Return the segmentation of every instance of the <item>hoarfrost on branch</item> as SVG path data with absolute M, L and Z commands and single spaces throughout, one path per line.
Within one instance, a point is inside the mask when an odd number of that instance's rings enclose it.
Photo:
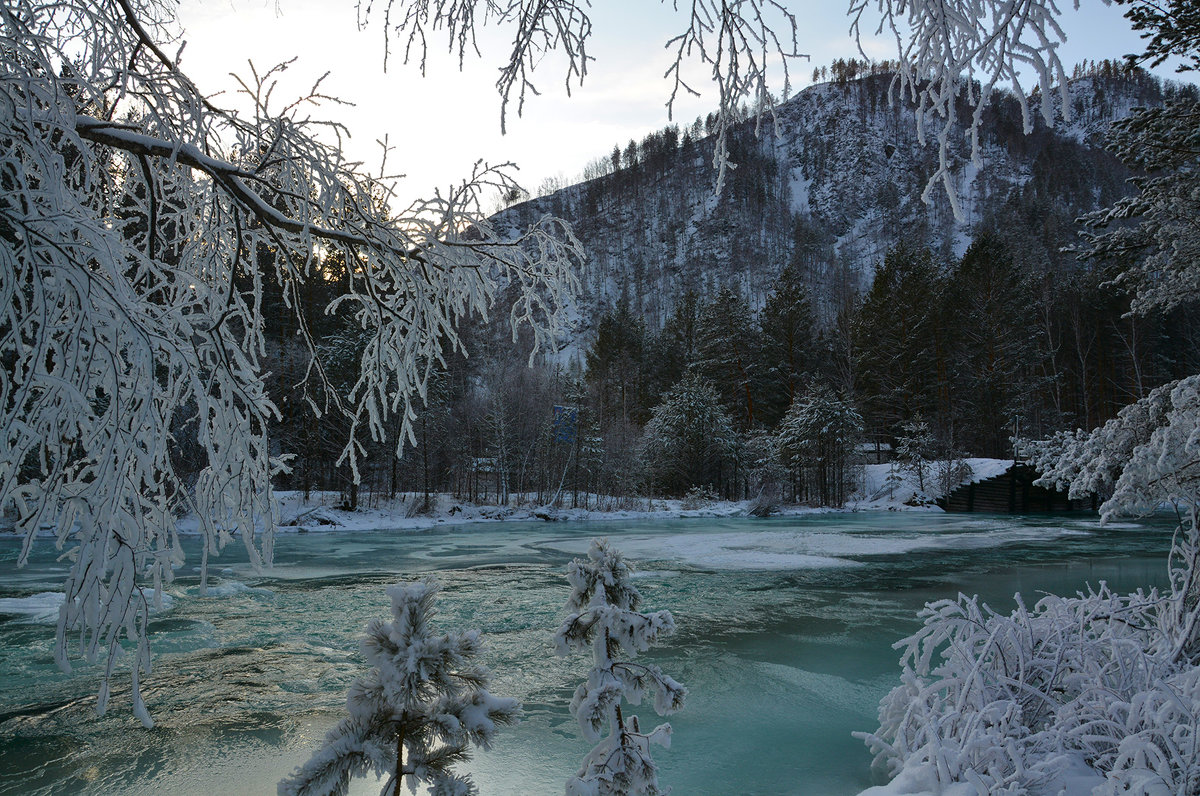
M 464 183 L 396 213 L 388 207 L 395 181 L 370 175 L 341 155 L 342 127 L 308 115 L 314 107 L 335 101 L 319 91 L 277 108 L 271 92 L 284 65 L 241 79 L 240 110 L 220 108 L 195 87 L 160 45 L 175 40 L 174 3 L 157 0 L 39 3 L 23 0 L 0 7 L 0 454 L 0 503 L 14 508 L 25 561 L 39 529 L 50 527 L 71 565 L 57 632 L 56 659 L 66 670 L 74 636 L 86 661 L 105 660 L 98 708 L 106 707 L 110 676 L 127 640 L 133 645 L 133 709 L 147 726 L 152 722 L 136 686 L 151 665 L 146 635 L 150 606 L 183 558 L 174 518 L 194 512 L 203 533 L 203 561 L 238 536 L 256 565 L 271 561 L 274 514 L 271 477 L 287 465 L 271 452 L 267 429 L 278 415 L 265 390 L 264 285 L 274 282 L 312 354 L 308 380 L 317 385 L 326 378 L 299 307 L 305 281 L 322 278 L 321 261 L 336 253 L 352 264 L 340 305 L 351 312 L 368 338 L 358 381 L 343 404 L 311 401 L 314 412 L 343 412 L 381 440 L 386 415 L 399 414 L 403 441 L 442 347 L 458 348 L 457 320 L 490 311 L 499 283 L 516 286 L 511 322 L 530 324 L 537 344 L 551 339 L 564 304 L 575 289 L 580 246 L 564 223 L 546 218 L 516 240 L 493 230 L 480 206 L 486 191 L 513 187 L 506 170 L 480 165 Z M 175 457 L 182 434 L 197 440 L 205 464 L 194 481 L 183 477 Z M 351 433 L 342 458 L 356 472 L 359 453 Z
M 950 135 L 957 128 L 960 103 L 969 109 L 973 161 L 980 166 L 978 128 L 993 89 L 1010 88 L 1021 104 L 1026 133 L 1033 129 L 1033 114 L 1028 101 L 1036 88 L 1038 111 L 1049 124 L 1057 112 L 1069 117 L 1066 73 L 1057 49 L 1067 38 L 1059 23 L 1060 3 L 1052 0 L 851 0 L 848 10 L 851 34 L 862 49 L 863 37 L 888 34 L 895 39 L 898 55 L 897 89 L 912 102 L 922 143 L 927 125 L 936 127 L 939 163 L 925 190 L 926 201 L 939 185 L 947 191 L 956 217 L 962 218 L 954 184 Z M 728 166 L 727 130 L 743 120 L 739 109 L 745 103 L 756 113 L 756 131 L 777 102 L 771 88 L 786 97 L 790 90 L 789 61 L 801 57 L 795 4 L 773 0 L 672 2 L 682 21 L 681 29 L 664 42 L 673 59 L 664 76 L 671 87 L 667 107 L 671 110 L 681 93 L 700 96 L 698 83 L 688 76 L 695 67 L 716 86 L 716 191 L 720 193 Z M 405 61 L 416 60 L 424 71 L 429 37 L 441 29 L 452 52 L 461 60 L 478 53 L 476 27 L 489 24 L 511 30 L 510 48 L 496 85 L 502 101 L 502 126 L 511 100 L 515 99 L 519 116 L 529 95 L 538 94 L 532 75 L 542 57 L 558 51 L 566 60 L 564 82 L 568 92 L 586 79 L 589 57 L 587 48 L 593 29 L 586 5 L 572 0 L 513 0 L 483 3 L 447 1 L 386 0 L 381 12 L 387 37 L 403 45 Z M 373 15 L 373 4 L 359 2 L 360 25 L 369 23 Z
M 994 89 L 1004 86 L 1012 90 L 1021 107 L 1025 133 L 1033 130 L 1033 115 L 1029 106 L 1030 82 L 1036 88 L 1040 113 L 1048 125 L 1053 123 L 1056 110 L 1053 96 L 1060 95 L 1059 112 L 1069 119 L 1066 72 L 1056 49 L 1067 38 L 1057 19 L 1062 13 L 1055 0 L 854 0 L 850 4 L 851 30 L 860 43 L 864 31 L 878 35 L 889 32 L 895 39 L 899 55 L 898 87 L 914 103 L 918 135 L 923 144 L 926 124 L 941 122 L 937 135 L 939 156 L 938 167 L 925 188 L 925 200 L 940 182 L 948 194 L 956 217 L 963 217 L 954 190 L 949 136 L 958 123 L 959 102 L 971 109 L 970 129 L 973 163 L 981 165 L 978 131 L 984 110 Z

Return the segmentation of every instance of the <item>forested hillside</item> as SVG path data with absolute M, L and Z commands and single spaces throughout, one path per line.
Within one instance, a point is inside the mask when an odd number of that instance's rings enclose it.
M 839 61 L 831 79 L 779 105 L 774 122 L 747 119 L 731 139 L 732 169 L 719 196 L 713 194 L 711 119 L 667 128 L 596 160 L 591 179 L 506 209 L 494 220 L 515 230 L 549 214 L 569 220 L 589 256 L 574 328 L 563 334 L 560 351 L 527 367 L 528 345 L 510 340 L 506 317 L 469 330 L 469 359 L 448 351 L 402 460 L 389 457 L 386 445 L 368 445 L 370 466 L 363 478 L 372 492 L 451 491 L 472 498 L 584 499 L 576 491 L 625 498 L 706 488 L 732 498 L 770 492 L 786 498 L 838 505 L 852 488 L 853 447 L 876 442 L 897 446 L 909 457 L 1011 456 L 1010 436 L 1042 437 L 1064 428 L 1093 428 L 1165 380 L 1200 370 L 1194 313 L 1182 309 L 1154 317 L 1126 317 L 1130 297 L 1107 282 L 1120 263 L 1077 259 L 1082 217 L 1126 194 L 1129 172 L 1103 148 L 1105 133 L 1132 108 L 1195 92 L 1111 62 L 1081 66 L 1069 86 L 1072 121 L 1047 128 L 1037 116 L 1026 134 L 1018 102 L 1001 94 L 987 107 L 979 134 L 983 168 L 973 164 L 965 126 L 951 147 L 957 217 L 943 188 L 925 189 L 938 164 L 934 131 L 921 143 L 909 106 L 888 100 L 892 79 L 885 66 Z M 335 463 L 345 429 L 287 410 L 302 406 L 281 375 L 278 403 L 286 409 L 278 445 L 297 456 L 287 486 L 344 488 L 353 503 L 347 470 Z M 332 390 L 349 388 L 359 340 L 333 319 L 312 319 L 347 372 L 330 374 Z M 307 364 L 284 331 L 279 336 L 280 373 Z

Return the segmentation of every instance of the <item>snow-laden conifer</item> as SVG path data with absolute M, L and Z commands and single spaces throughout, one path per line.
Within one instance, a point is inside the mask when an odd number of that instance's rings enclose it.
M 818 386 L 803 395 L 798 395 L 776 431 L 781 456 L 796 476 L 806 497 L 823 505 L 841 506 L 848 493 L 851 454 L 863 428 L 862 417 L 854 407 L 824 386 Z
M 689 487 L 710 485 L 717 482 L 723 461 L 733 450 L 737 437 L 732 421 L 721 405 L 717 392 L 697 374 L 688 374 L 677 383 L 663 396 L 662 403 L 652 410 L 652 417 L 645 427 L 642 446 L 642 457 L 647 475 L 653 487 L 670 494 L 683 494 Z
M 622 700 L 638 706 L 648 691 L 654 694 L 654 711 L 663 716 L 682 710 L 687 689 L 653 665 L 633 662 L 634 657 L 676 629 L 669 611 L 638 612 L 641 596 L 630 578 L 631 570 L 620 552 L 603 539 L 591 543 L 587 560 L 575 560 L 568 566 L 568 579 L 573 589 L 566 605 L 570 613 L 555 635 L 556 653 L 561 656 L 591 648 L 593 666 L 586 681 L 577 688 L 570 707 L 585 737 L 596 743 L 576 775 L 567 781 L 566 796 L 613 796 L 662 794 L 649 744 L 670 747 L 671 726 L 664 723 L 645 733 L 640 730 L 637 716 L 622 714 Z
M 387 778 L 381 795 L 398 796 L 404 783 L 415 793 L 418 784 L 428 784 L 430 796 L 467 796 L 477 792 L 469 777 L 456 774 L 450 768 L 468 758 L 470 744 L 487 748 L 499 726 L 517 722 L 521 710 L 517 700 L 493 696 L 488 690 L 489 670 L 471 661 L 482 647 L 478 630 L 438 635 L 430 628 L 438 586 L 433 580 L 391 586 L 386 590 L 392 601 L 393 621 L 371 620 L 360 647 L 373 669 L 350 686 L 347 699 L 348 715 L 327 734 L 323 746 L 302 766 L 278 785 L 279 796 L 344 796 L 353 777 L 371 774 Z

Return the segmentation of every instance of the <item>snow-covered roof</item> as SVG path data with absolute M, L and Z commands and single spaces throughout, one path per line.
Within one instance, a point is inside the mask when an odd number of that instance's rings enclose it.
M 984 481 L 1004 474 L 1015 464 L 1015 460 L 1007 459 L 973 458 L 969 458 L 964 460 L 969 467 L 971 472 L 970 476 L 961 481 L 959 486 L 967 485 Z

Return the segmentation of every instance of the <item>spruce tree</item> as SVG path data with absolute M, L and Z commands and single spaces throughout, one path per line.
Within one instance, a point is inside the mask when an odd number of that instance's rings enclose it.
M 944 285 L 929 250 L 901 244 L 889 251 L 873 282 L 853 323 L 852 332 L 856 387 L 863 400 L 865 420 L 873 437 L 895 438 L 902 422 L 918 413 L 934 414 L 938 409 L 939 375 L 945 373 L 940 305 L 944 300 Z
M 759 348 L 758 335 L 748 303 L 738 290 L 727 286 L 718 291 L 701 309 L 697 331 L 696 370 L 717 392 L 723 405 L 739 429 L 748 430 L 755 423 L 755 394 L 757 390 L 756 358 Z
M 1015 421 L 1021 416 L 1032 380 L 1029 363 L 1036 360 L 1039 329 L 1030 311 L 1028 278 L 1012 253 L 995 235 L 984 231 L 970 246 L 953 273 L 947 298 L 955 320 L 952 333 L 959 345 L 953 377 L 956 383 L 957 407 L 956 426 L 962 431 L 962 443 L 975 455 L 1003 458 L 1012 456 L 1009 438 L 1013 433 Z
M 794 490 L 798 497 L 826 506 L 842 506 L 849 492 L 849 473 L 854 446 L 862 432 L 862 417 L 853 406 L 825 386 L 818 386 L 797 398 L 776 431 L 781 456 L 793 473 Z
M 816 356 L 812 311 L 808 295 L 798 267 L 789 264 L 781 273 L 774 290 L 767 298 L 759 317 L 761 336 L 759 367 L 762 384 L 762 398 L 759 403 L 761 417 L 769 426 L 777 423 L 795 399 L 805 373 L 814 367 Z
M 586 355 L 586 379 L 595 396 L 599 423 L 603 429 L 612 420 L 645 422 L 646 384 L 644 355 L 646 346 L 644 322 L 632 314 L 627 302 L 622 302 L 616 309 L 603 314 L 598 324 L 596 340 Z

